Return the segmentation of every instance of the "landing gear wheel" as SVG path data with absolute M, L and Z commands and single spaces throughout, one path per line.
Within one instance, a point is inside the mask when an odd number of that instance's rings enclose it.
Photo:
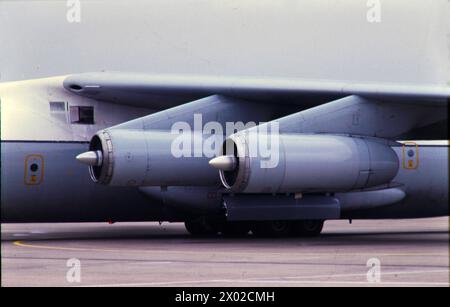
M 250 230 L 250 226 L 248 223 L 244 222 L 226 222 L 222 227 L 222 231 L 221 229 L 222 234 L 226 237 L 242 237 L 247 236 Z
M 218 231 L 218 230 L 211 221 L 203 217 L 202 217 L 191 220 L 185 221 L 185 227 L 190 234 L 194 236 L 201 237 L 213 236 L 217 235 Z
M 324 222 L 323 220 L 303 220 L 301 221 L 297 221 L 293 222 L 292 227 L 292 234 L 296 236 L 303 237 L 314 237 L 320 235 L 321 232 L 323 228 Z
M 278 237 L 287 236 L 291 233 L 292 223 L 289 221 L 264 221 L 262 222 L 256 222 L 252 228 L 252 232 L 255 236 L 260 237 Z

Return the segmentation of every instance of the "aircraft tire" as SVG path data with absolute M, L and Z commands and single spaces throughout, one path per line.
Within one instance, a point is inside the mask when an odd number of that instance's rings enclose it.
M 300 221 L 296 221 L 292 223 L 292 227 L 291 229 L 292 235 L 300 237 L 315 237 L 319 235 L 320 235 L 324 225 L 324 221 L 322 220 L 302 220 Z
M 243 237 L 247 236 L 251 229 L 250 230 L 251 227 L 249 223 L 243 222 L 226 222 L 223 226 L 221 232 L 223 236 L 228 237 Z
M 252 232 L 254 236 L 261 237 L 279 237 L 288 236 L 291 232 L 292 226 L 292 222 L 288 221 L 263 221 L 261 222 L 257 222 L 253 224 L 252 228 Z
M 195 219 L 185 221 L 185 227 L 188 232 L 193 236 L 200 237 L 204 237 L 213 236 L 217 235 L 219 231 L 218 230 L 214 225 L 214 224 L 209 221 L 204 217 L 200 217 Z

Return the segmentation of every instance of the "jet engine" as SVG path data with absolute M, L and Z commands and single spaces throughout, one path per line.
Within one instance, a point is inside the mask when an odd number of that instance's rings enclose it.
M 180 138 L 180 134 L 173 134 L 169 131 L 121 129 L 107 129 L 99 132 L 91 139 L 90 150 L 77 156 L 79 161 L 88 165 L 91 177 L 94 182 L 114 186 L 210 186 L 218 183 L 217 172 L 208 165 L 208 158 L 202 155 L 197 156 L 190 149 L 186 152 L 191 156 L 179 156 L 179 153 L 173 153 L 180 148 L 174 148 L 178 143 L 176 138 Z M 204 136 L 191 134 L 185 134 L 182 140 L 184 144 L 191 145 L 193 149 L 196 142 L 201 144 Z
M 269 193 L 302 192 L 342 192 L 373 187 L 389 183 L 397 174 L 399 167 L 399 163 L 397 155 L 385 140 L 323 134 L 308 135 L 298 134 L 283 134 L 277 135 L 277 147 L 274 140 L 265 143 L 271 143 L 271 149 L 264 155 L 257 151 L 262 147 L 257 144 L 263 139 L 270 136 L 247 132 L 232 135 L 225 142 L 222 151 L 223 155 L 211 160 L 209 164 L 220 170 L 220 178 L 223 185 L 232 191 L 238 193 Z

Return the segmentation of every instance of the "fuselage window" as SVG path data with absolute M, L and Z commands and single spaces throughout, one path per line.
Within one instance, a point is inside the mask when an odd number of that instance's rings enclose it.
M 52 118 L 66 124 L 68 120 L 67 117 L 67 113 L 68 109 L 67 107 L 67 103 L 62 101 L 50 101 L 49 104 L 50 110 L 50 114 Z
M 55 102 L 51 101 L 50 103 L 49 101 L 50 111 L 53 113 L 62 113 L 66 112 L 66 103 L 64 102 Z
M 94 124 L 94 108 L 90 106 L 70 106 L 70 117 L 71 123 L 78 124 Z

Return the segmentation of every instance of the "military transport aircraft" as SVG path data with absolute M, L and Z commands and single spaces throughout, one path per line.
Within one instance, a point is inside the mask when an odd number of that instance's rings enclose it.
M 304 65 L 291 68 L 310 72 L 315 67 L 323 72 L 321 78 L 283 77 L 267 74 L 240 76 L 213 74 L 156 74 L 149 72 L 108 71 L 79 73 L 0 84 L 1 114 L 1 222 L 85 222 L 158 221 L 183 222 L 192 235 L 247 235 L 276 236 L 287 235 L 312 236 L 321 233 L 324 221 L 332 219 L 391 219 L 448 216 L 449 162 L 447 128 L 447 109 L 450 97 L 449 30 L 449 1 L 436 1 L 441 9 L 425 17 L 404 20 L 420 29 L 428 21 L 429 30 L 416 32 L 412 36 L 397 28 L 401 20 L 369 31 L 384 52 L 374 55 L 351 52 L 352 48 L 340 48 L 335 42 L 361 50 L 362 36 L 350 37 L 356 28 L 347 26 L 334 29 L 333 37 L 310 36 L 315 27 L 296 29 L 291 39 L 299 39 L 308 44 L 297 53 Z M 290 61 L 291 57 L 283 58 L 282 43 L 271 37 L 280 47 L 278 62 Z M 313 24 L 330 23 L 318 15 Z M 386 78 L 371 78 L 371 72 L 382 73 Z M 204 150 L 213 147 L 213 154 L 205 154 Z M 405 35 L 409 38 L 393 37 L 392 33 Z M 329 67 L 331 60 L 341 64 Z M 397 16 L 391 12 L 386 18 Z

